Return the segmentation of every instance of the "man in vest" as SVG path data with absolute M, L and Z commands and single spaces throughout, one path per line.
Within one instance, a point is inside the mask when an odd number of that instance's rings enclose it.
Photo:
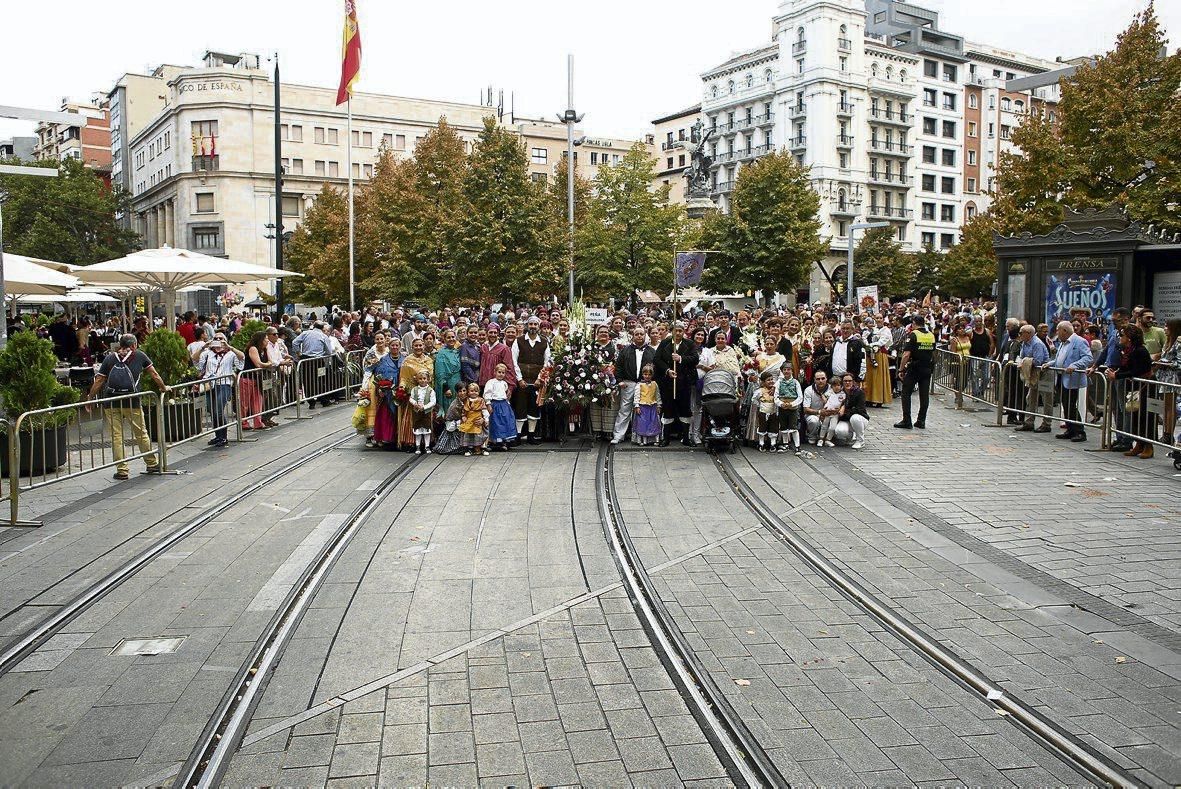
M 512 344 L 512 360 L 518 384 L 512 398 L 512 402 L 516 419 L 518 436 L 524 434 L 524 425 L 528 422 L 527 440 L 529 444 L 538 444 L 537 429 L 541 412 L 538 395 L 542 370 L 551 364 L 551 355 L 548 341 L 539 334 L 541 322 L 537 316 L 530 316 L 526 322 L 527 332 Z
M 935 336 L 927 330 L 924 317 L 917 315 L 913 318 L 912 329 L 907 335 L 903 345 L 903 352 L 899 367 L 899 373 L 903 381 L 901 397 L 903 410 L 903 419 L 893 426 L 900 429 L 925 428 L 925 418 L 928 410 L 930 393 L 930 382 L 933 368 L 935 344 Z M 917 385 L 920 405 L 918 419 L 911 422 L 912 397 Z
M 663 431 L 659 446 L 668 446 L 670 429 L 680 422 L 680 441 L 687 446 L 690 444 L 691 394 L 696 383 L 698 358 L 693 342 L 685 337 L 684 324 L 678 320 L 673 327 L 672 335 L 663 339 L 656 351 L 654 359 L 656 379 L 661 393 Z

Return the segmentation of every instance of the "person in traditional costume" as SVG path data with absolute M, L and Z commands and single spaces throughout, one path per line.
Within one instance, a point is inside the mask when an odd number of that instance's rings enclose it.
M 780 375 L 776 384 L 776 401 L 778 408 L 780 439 L 778 452 L 786 452 L 790 442 L 798 456 L 801 452 L 801 442 L 799 408 L 803 400 L 802 389 L 791 362 L 786 360 L 780 367 Z
M 654 379 L 655 373 L 653 364 L 645 364 L 641 372 L 641 378 L 636 387 L 633 433 L 641 446 L 654 444 L 660 439 L 662 431 L 661 416 L 661 394 L 659 386 Z
M 692 400 L 697 378 L 698 354 L 693 342 L 685 336 L 685 323 L 678 321 L 673 326 L 671 335 L 663 340 L 657 349 L 653 362 L 657 382 L 660 389 L 662 409 L 661 418 L 665 431 L 660 440 L 660 446 L 667 446 L 671 437 L 671 428 L 676 427 L 680 441 L 687 446 L 691 443 Z
M 435 389 L 430 385 L 430 374 L 424 370 L 417 373 L 415 379 L 415 386 L 410 390 L 408 404 L 412 415 L 413 431 L 415 438 L 415 454 L 430 454 L 430 449 L 436 401 Z
M 541 322 L 538 317 L 532 316 L 526 320 L 527 329 L 526 334 L 515 341 L 510 349 L 517 383 L 512 395 L 512 404 L 516 420 L 516 434 L 524 434 L 527 422 L 527 440 L 530 445 L 540 443 L 537 433 L 541 410 L 538 394 L 542 381 L 542 372 L 552 364 L 549 342 L 539 332 Z
M 890 351 L 893 341 L 893 335 L 885 319 L 879 316 L 876 321 L 876 325 L 867 332 L 866 342 L 869 346 L 868 361 L 865 377 L 864 393 L 867 403 L 877 407 L 881 407 L 892 402 L 892 387 L 890 371 Z
M 489 381 L 494 379 L 497 366 L 501 364 L 505 365 L 508 372 L 505 379 L 509 381 L 511 391 L 515 383 L 515 370 L 512 360 L 512 351 L 505 343 L 501 342 L 499 324 L 492 323 L 487 326 L 487 340 L 480 348 L 480 363 L 477 381 L 482 389 Z
M 447 410 L 444 414 L 443 426 L 433 448 L 434 453 L 443 455 L 456 454 L 462 451 L 461 436 L 458 427 L 463 415 L 464 397 L 462 391 L 457 391 L 457 395 L 453 397 Z
M 703 385 L 703 377 L 695 372 L 695 381 L 691 396 L 691 421 L 688 442 L 690 446 L 698 446 L 701 442 L 701 397 Z M 699 361 L 704 349 L 707 336 L 707 331 L 703 325 L 692 330 L 691 338 L 694 354 Z
M 404 357 L 399 373 L 398 386 L 402 393 L 402 398 L 408 398 L 410 391 L 415 387 L 418 372 L 427 372 L 428 384 L 433 380 L 433 360 L 426 355 L 423 340 L 420 338 L 413 341 L 411 353 Z M 398 429 L 398 445 L 407 449 L 416 444 L 414 421 L 414 409 L 402 406 L 399 410 Z
M 446 414 L 457 394 L 461 376 L 461 362 L 460 353 L 455 330 L 448 329 L 443 332 L 443 343 L 436 353 L 434 359 L 434 377 L 436 397 L 439 414 Z
M 587 352 L 587 361 L 591 369 L 599 371 L 608 378 L 610 387 L 615 388 L 614 369 L 616 354 L 616 347 L 607 325 L 598 325 L 595 330 L 595 340 Z M 618 399 L 617 394 L 613 393 L 610 398 L 589 404 L 590 430 L 598 438 L 610 438 L 617 417 Z
M 358 400 L 367 401 L 365 426 L 366 446 L 371 446 L 375 445 L 374 430 L 376 416 L 380 406 L 377 395 L 373 372 L 377 364 L 381 359 L 389 354 L 390 349 L 388 336 L 383 332 L 379 332 L 374 335 L 374 345 L 366 351 L 362 361 L 362 380 L 357 395 Z
M 485 384 L 483 394 L 491 415 L 489 433 L 489 440 L 492 446 L 508 452 L 511 443 L 517 439 L 516 422 L 509 400 L 511 393 L 507 378 L 507 366 L 502 363 L 497 365 L 494 378 Z
M 396 447 L 398 442 L 398 416 L 399 406 L 395 394 L 400 374 L 401 363 L 400 356 L 400 341 L 395 339 L 389 346 L 388 351 L 377 359 L 371 371 L 371 396 L 372 432 L 374 444 L 379 446 Z
M 758 452 L 775 452 L 780 432 L 779 410 L 776 398 L 776 371 L 771 368 L 761 373 L 758 386 L 753 395 Z M 776 341 L 769 339 L 768 344 Z
M 483 454 L 483 449 L 488 439 L 488 427 L 490 416 L 486 403 L 482 397 L 480 388 L 477 383 L 473 382 L 466 386 L 466 395 L 462 401 L 462 413 L 457 430 L 460 434 L 460 444 L 465 449 L 464 456 L 470 456 L 474 453 L 478 456 Z

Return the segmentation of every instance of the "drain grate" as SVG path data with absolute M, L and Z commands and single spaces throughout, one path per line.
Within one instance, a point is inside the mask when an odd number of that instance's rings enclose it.
M 124 639 L 114 648 L 110 654 L 116 656 L 150 656 L 175 653 L 188 636 L 143 639 Z

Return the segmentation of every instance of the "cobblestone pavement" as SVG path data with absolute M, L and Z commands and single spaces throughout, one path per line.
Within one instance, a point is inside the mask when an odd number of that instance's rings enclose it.
M 268 684 L 223 782 L 229 785 L 727 785 L 732 781 L 662 665 L 624 592 L 596 507 L 594 451 L 573 445 L 473 458 L 426 458 L 375 509 L 329 573 Z M 746 452 L 733 458 L 735 471 L 787 522 L 847 572 L 994 680 L 1153 786 L 1181 783 L 1181 659 L 1178 655 L 1176 500 L 1171 469 L 1158 463 L 1125 468 L 1122 460 L 982 426 L 983 416 L 933 408 L 926 433 L 888 430 L 890 411 L 876 412 L 866 450 L 814 450 L 812 458 Z M 620 513 L 678 627 L 785 776 L 799 785 L 1086 785 L 1087 780 L 899 640 L 820 578 L 752 516 L 703 452 L 627 448 L 614 456 Z M 238 668 L 307 560 L 351 509 L 407 456 L 347 447 L 317 459 L 204 528 L 103 600 L 0 681 L 0 772 L 8 784 L 64 785 L 166 782 L 178 771 Z M 11 634 L 161 532 L 250 481 L 252 468 L 322 445 L 347 416 L 342 409 L 215 456 L 194 454 L 192 476 L 141 479 L 76 495 L 81 517 L 50 509 L 45 530 L 10 533 L 0 548 L 0 636 Z M 184 635 L 176 654 L 126 657 L 110 654 L 124 639 Z

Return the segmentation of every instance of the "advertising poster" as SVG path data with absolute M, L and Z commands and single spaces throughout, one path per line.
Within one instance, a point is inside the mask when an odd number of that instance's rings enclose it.
M 1171 272 L 1157 272 L 1154 276 L 1154 292 L 1152 306 L 1156 315 L 1156 325 L 1161 326 L 1169 320 L 1181 318 L 1181 270 Z
M 874 313 L 878 311 L 879 305 L 879 289 L 877 285 L 865 286 L 856 288 L 856 296 L 859 313 Z
M 1085 312 L 1091 321 L 1105 326 L 1110 320 L 1111 313 L 1116 304 L 1116 285 L 1114 272 L 1064 272 L 1049 275 L 1047 279 L 1045 306 L 1045 321 L 1052 329 L 1059 321 L 1070 320 L 1075 311 Z

